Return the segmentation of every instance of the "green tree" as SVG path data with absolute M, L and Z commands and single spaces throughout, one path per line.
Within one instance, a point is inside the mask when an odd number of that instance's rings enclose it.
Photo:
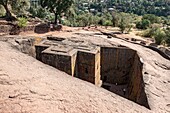
M 137 21 L 136 28 L 141 29 L 146 29 L 151 25 L 149 20 L 145 19 L 141 19 L 143 20 L 138 22 Z
M 118 26 L 123 34 L 125 31 L 129 32 L 131 30 L 132 26 L 131 21 L 132 23 L 132 19 L 130 15 L 126 13 L 120 13 L 119 18 Z
M 114 12 L 113 14 L 112 12 L 112 22 L 114 27 L 118 27 L 118 26 L 120 19 L 120 15 L 118 13 Z
M 150 29 L 149 27 L 146 31 L 145 29 L 143 36 L 146 37 L 150 37 L 155 39 L 156 44 L 160 45 L 161 44 L 165 43 L 169 45 L 170 43 L 170 30 L 166 29 L 166 30 L 160 28 L 160 26 L 156 25 L 152 25 Z
M 154 34 L 154 36 L 156 44 L 160 45 L 165 39 L 166 35 L 164 31 L 160 29 L 157 29 Z
M 89 20 L 89 14 L 87 13 L 88 14 L 84 14 L 77 16 L 76 21 L 76 22 L 78 25 L 79 26 L 83 27 L 88 26 L 90 21 Z
M 152 23 L 150 24 L 156 23 L 160 23 L 161 22 L 161 18 L 158 18 L 160 17 L 153 15 L 155 14 L 145 14 L 142 19 L 143 20 L 148 20 Z
M 170 45 L 170 28 L 167 28 L 165 31 L 166 36 L 165 37 L 165 41 L 169 47 Z
M 124 33 L 125 30 L 127 25 L 125 24 L 127 24 L 124 18 L 125 17 L 122 17 L 119 24 L 119 27 L 122 33 Z
M 55 14 L 55 19 L 54 23 L 57 24 L 59 24 L 57 22 L 59 18 L 61 18 L 62 13 L 64 13 L 69 9 L 73 2 L 73 0 L 40 0 L 40 3 L 42 7 L 48 9 L 50 12 Z
M 12 18 L 12 14 L 9 8 L 9 4 L 13 1 L 11 0 L 0 0 L 0 5 L 1 5 L 5 8 L 6 14 L 5 13 L 6 18 L 11 19 Z
M 4 8 L 6 13 L 5 15 L 7 20 L 16 20 L 16 19 L 15 15 L 11 14 L 13 13 L 17 15 L 20 14 L 22 15 L 25 10 L 29 9 L 29 0 L 0 0 L 0 6 L 1 4 Z
M 156 24 L 152 24 L 154 25 L 151 25 L 151 27 L 147 29 L 143 32 L 143 36 L 145 37 L 149 37 L 154 38 L 155 33 L 158 31 L 160 31 L 160 26 Z
M 13 0 L 11 5 L 12 9 L 12 11 L 11 12 L 18 16 L 23 17 L 21 16 L 26 16 L 27 12 L 30 8 L 30 1 L 28 0 L 14 0 L 16 1 Z
M 69 9 L 68 11 L 67 9 L 67 12 L 65 14 L 66 19 L 63 21 L 63 24 L 69 26 L 77 26 L 76 20 L 77 16 L 77 13 L 75 12 L 78 12 L 78 7 L 74 6 L 76 5 L 74 3 Z
M 52 17 L 50 16 L 53 16 L 50 12 L 40 6 L 35 6 L 37 7 L 33 6 L 31 7 L 30 7 L 29 11 L 32 15 L 33 17 L 37 17 L 43 19 L 48 19 Z

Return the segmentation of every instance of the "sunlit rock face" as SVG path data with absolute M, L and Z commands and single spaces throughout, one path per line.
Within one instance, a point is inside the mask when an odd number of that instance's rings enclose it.
M 92 83 L 98 86 L 101 86 L 106 89 L 117 94 L 135 102 L 148 108 L 150 108 L 148 104 L 147 98 L 145 93 L 143 77 L 142 73 L 143 65 L 136 51 L 126 47 L 105 45 L 100 46 L 90 43 L 85 40 L 77 40 L 65 39 L 50 37 L 46 40 L 45 40 L 36 46 L 36 58 L 44 63 L 52 66 L 60 70 L 65 72 L 70 75 Z

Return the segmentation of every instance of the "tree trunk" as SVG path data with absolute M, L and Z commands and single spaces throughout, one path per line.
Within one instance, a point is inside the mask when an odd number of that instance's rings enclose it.
M 54 24 L 58 25 L 58 16 L 59 15 L 55 14 L 55 19 Z
M 4 5 L 4 7 L 6 11 L 6 18 L 11 18 L 12 16 L 12 15 L 7 5 L 8 4 Z

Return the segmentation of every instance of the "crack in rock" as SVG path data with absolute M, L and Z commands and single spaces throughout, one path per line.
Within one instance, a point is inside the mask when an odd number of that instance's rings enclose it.
M 30 90 L 29 89 L 30 93 L 35 94 L 37 94 L 37 92 Z
M 163 64 L 156 62 L 154 63 L 161 68 L 166 70 L 170 70 L 170 67 L 164 64 Z
M 15 94 L 13 95 L 9 95 L 9 98 L 16 98 L 21 95 L 19 94 Z

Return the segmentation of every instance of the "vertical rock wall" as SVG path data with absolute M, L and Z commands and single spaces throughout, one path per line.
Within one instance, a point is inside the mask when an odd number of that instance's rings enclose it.
M 135 51 L 132 50 L 127 48 L 123 48 L 109 47 L 101 47 L 101 77 L 103 81 L 104 82 L 112 84 L 127 84 L 127 80 L 129 76 L 129 71 L 131 68 L 133 63 L 133 59 L 135 54 Z
M 49 47 L 50 46 L 37 46 L 39 45 L 35 46 L 36 54 L 36 59 L 40 61 L 42 61 L 42 51 L 43 51 Z
M 42 55 L 42 62 L 46 64 L 50 65 L 60 70 L 65 72 L 70 75 L 72 75 L 72 70 L 71 67 L 72 69 L 71 64 L 72 64 L 71 61 L 71 56 L 66 56 L 54 54 L 46 53 L 48 52 L 43 52 Z
M 100 73 L 101 69 L 100 71 L 100 64 L 101 66 L 100 61 L 100 57 L 101 59 L 100 53 L 100 49 L 97 54 L 95 56 L 95 84 L 97 85 L 101 85 L 100 80 L 101 78 Z
M 142 72 L 143 68 L 143 64 L 140 60 L 140 58 L 136 52 L 134 59 L 134 62 L 129 75 L 129 80 L 127 94 L 128 92 L 128 99 L 129 99 L 137 103 L 146 107 L 150 109 L 147 98 L 145 91 L 143 78 L 143 74 Z
M 77 64 L 78 68 L 77 67 L 78 71 L 78 76 L 77 74 L 78 78 L 79 78 L 92 83 L 96 84 L 98 83 L 95 83 L 95 66 L 96 68 L 95 61 L 95 56 L 97 55 L 85 52 L 83 52 L 79 51 L 78 54 Z
M 148 108 L 149 108 L 149 103 L 148 105 L 147 97 L 145 93 L 143 77 L 142 71 L 143 67 L 142 61 L 141 63 L 140 58 L 137 53 L 137 52 L 131 49 L 123 47 L 124 48 L 108 47 L 102 47 L 101 50 L 101 78 L 103 82 L 103 87 L 117 94 L 135 102 L 139 104 Z

